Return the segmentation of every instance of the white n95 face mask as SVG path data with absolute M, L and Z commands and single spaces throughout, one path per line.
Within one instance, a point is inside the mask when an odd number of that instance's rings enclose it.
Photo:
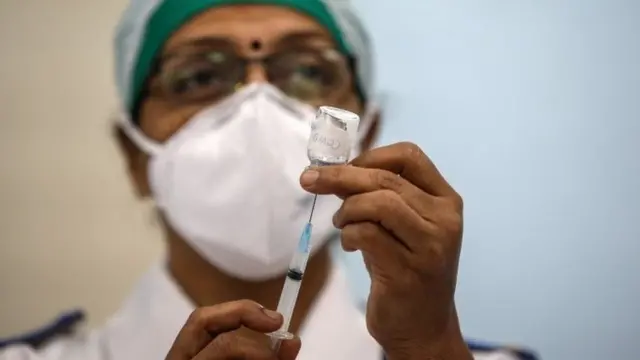
M 248 280 L 265 280 L 285 273 L 295 251 L 299 236 L 308 218 L 313 196 L 300 188 L 299 176 L 309 163 L 307 156 L 307 144 L 310 133 L 310 122 L 316 114 L 315 109 L 288 97 L 269 84 L 253 84 L 220 103 L 199 112 L 164 144 L 155 143 L 142 134 L 129 120 L 122 124 L 126 133 L 141 149 L 151 155 L 148 172 L 153 196 L 169 225 L 209 262 L 228 274 Z M 317 201 L 314 215 L 313 252 L 321 247 L 336 231 L 332 224 L 332 215 L 342 203 L 336 196 L 320 196 Z

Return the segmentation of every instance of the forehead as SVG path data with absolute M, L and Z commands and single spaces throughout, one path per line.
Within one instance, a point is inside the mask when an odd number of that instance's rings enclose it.
M 224 38 L 236 43 L 244 45 L 258 39 L 268 46 L 286 37 L 301 34 L 312 35 L 315 41 L 320 41 L 334 43 L 328 31 L 312 18 L 289 8 L 270 5 L 230 5 L 212 8 L 196 16 L 174 33 L 165 45 L 165 51 L 205 38 Z

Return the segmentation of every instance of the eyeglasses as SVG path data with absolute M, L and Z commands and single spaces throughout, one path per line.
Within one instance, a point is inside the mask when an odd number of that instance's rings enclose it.
M 177 104 L 209 103 L 217 101 L 232 94 L 247 82 L 248 68 L 249 64 L 258 63 L 262 65 L 268 81 L 289 96 L 313 105 L 330 104 L 340 100 L 351 88 L 351 73 L 348 59 L 335 49 L 320 49 L 300 47 L 277 52 L 260 58 L 250 58 L 239 56 L 232 48 L 221 46 L 215 49 L 210 48 L 173 55 L 164 59 L 158 64 L 157 69 L 149 84 L 149 95 L 159 97 Z

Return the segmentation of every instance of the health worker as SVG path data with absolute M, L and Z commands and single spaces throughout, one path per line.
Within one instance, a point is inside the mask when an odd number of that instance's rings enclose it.
M 116 79 L 123 111 L 114 131 L 138 197 L 154 201 L 166 238 L 166 258 L 150 269 L 118 311 L 100 329 L 60 337 L 37 348 L 23 344 L 0 349 L 1 360 L 148 360 L 225 359 L 376 360 L 473 359 L 461 333 L 454 298 L 462 232 L 462 200 L 419 147 L 407 142 L 371 149 L 382 119 L 375 103 L 372 50 L 368 34 L 348 0 L 132 0 L 124 13 L 115 36 Z M 309 165 L 307 146 L 311 120 L 321 104 L 349 110 L 362 116 L 354 158 L 348 165 L 305 169 Z M 283 318 L 274 312 L 297 240 L 311 208 L 312 194 L 320 194 L 314 213 L 313 248 L 290 329 L 298 337 L 283 343 L 278 353 L 271 350 L 267 333 L 277 330 Z M 353 302 L 344 268 L 329 255 L 331 241 L 340 241 L 346 251 L 361 251 L 372 282 L 365 313 Z

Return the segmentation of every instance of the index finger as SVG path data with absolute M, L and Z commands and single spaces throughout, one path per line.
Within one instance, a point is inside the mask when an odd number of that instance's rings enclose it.
M 249 300 L 239 300 L 201 308 L 194 311 L 178 334 L 170 352 L 178 358 L 191 358 L 197 354 L 218 335 L 225 332 L 232 331 L 244 326 L 252 330 L 265 333 L 277 330 L 283 321 L 282 316 L 272 311 L 264 309 L 261 305 Z
M 407 142 L 403 142 L 373 149 L 362 154 L 350 162 L 351 165 L 360 167 L 384 169 L 399 175 L 426 192 L 436 196 L 445 196 L 458 195 L 455 191 L 444 178 L 433 163 L 423 151 L 417 145 Z

